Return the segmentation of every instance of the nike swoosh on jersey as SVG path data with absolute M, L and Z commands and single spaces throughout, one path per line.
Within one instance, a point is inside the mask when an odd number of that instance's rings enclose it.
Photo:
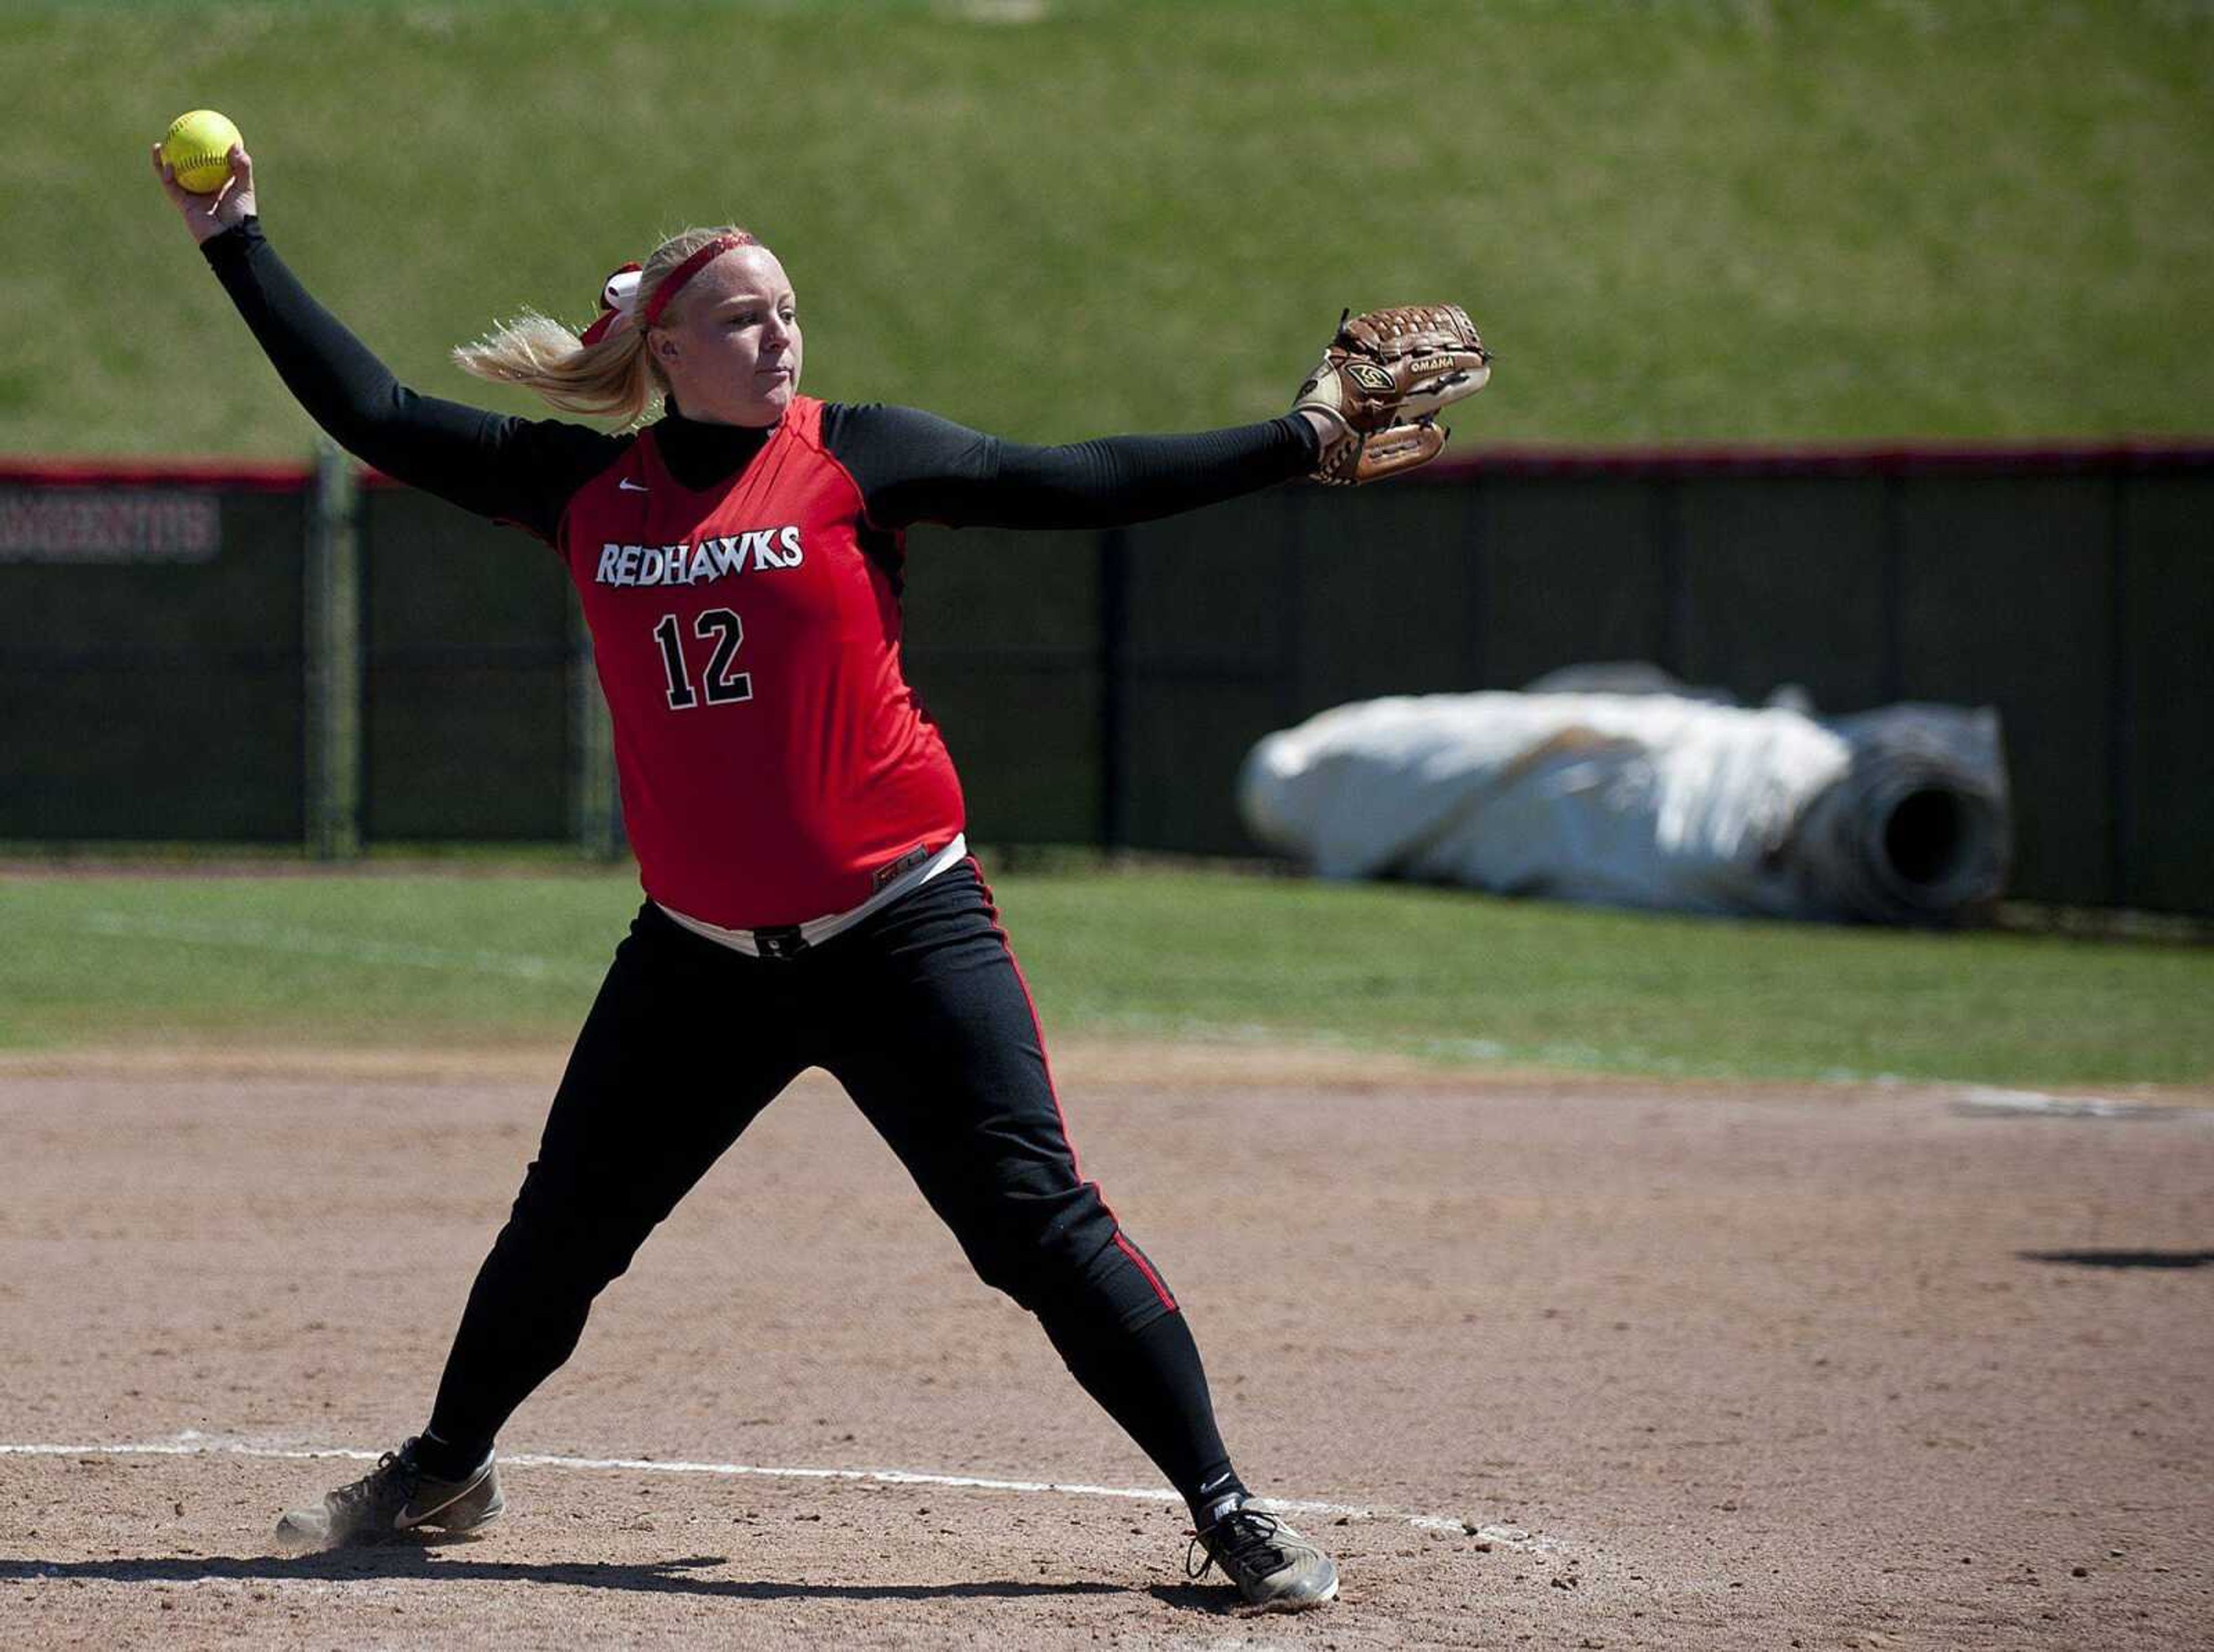
M 647 487 L 634 483 L 627 479 L 621 479 L 618 482 L 618 491 L 631 491 L 643 493 L 650 491 Z

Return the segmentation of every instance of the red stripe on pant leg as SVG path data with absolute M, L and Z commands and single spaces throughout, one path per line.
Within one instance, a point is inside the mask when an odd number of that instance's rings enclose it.
M 1177 1311 L 1178 1304 L 1149 1262 L 1134 1244 L 1122 1234 L 1117 1222 L 1114 1242 L 1139 1269 L 1165 1309 L 1171 1312 Z
M 1079 1161 L 1054 1079 L 1042 1025 L 1034 998 L 1006 931 L 993 896 L 974 855 L 966 858 L 982 893 L 995 934 L 1006 952 L 1028 1008 L 1049 1088 L 1070 1155 L 1073 1168 L 1079 1181 L 1083 1180 Z
M 973 855 L 967 860 L 982 893 L 997 936 L 1007 956 L 1031 1015 L 1049 1090 L 1070 1157 L 1073 1170 L 1080 1184 L 1084 1180 L 1075 1145 L 1053 1076 L 1041 1020 L 1027 981 L 1000 920 L 994 897 Z M 1177 1301 L 1151 1264 L 1122 1232 L 1120 1222 L 1095 1183 L 1094 1190 L 1115 1228 L 1114 1242 L 1139 1269 L 1165 1310 L 1178 1311 Z

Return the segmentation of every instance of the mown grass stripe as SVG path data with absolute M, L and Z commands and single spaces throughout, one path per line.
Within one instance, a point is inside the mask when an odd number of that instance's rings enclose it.
M 1918 934 L 1595 911 L 1404 887 L 1340 886 L 1210 872 L 1147 870 L 1094 876 L 995 874 L 992 881 L 1051 1036 L 1097 1035 L 1217 1043 L 1233 1068 L 1242 1049 L 1272 1044 L 1416 1056 L 1453 1066 L 1532 1066 L 1705 1078 L 1936 1081 L 2036 1088 L 2214 1082 L 2214 948 L 2006 934 Z M 572 1037 L 639 895 L 627 871 L 596 875 L 47 877 L 0 883 L 0 1047 L 155 1046 L 165 1040 L 424 1048 Z

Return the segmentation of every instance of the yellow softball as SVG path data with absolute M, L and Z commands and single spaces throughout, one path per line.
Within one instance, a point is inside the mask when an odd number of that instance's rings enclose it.
M 170 125 L 162 143 L 162 161 L 173 168 L 176 182 L 188 192 L 203 194 L 216 192 L 229 176 L 229 151 L 242 141 L 237 128 L 227 117 L 215 111 L 202 109 L 182 114 Z

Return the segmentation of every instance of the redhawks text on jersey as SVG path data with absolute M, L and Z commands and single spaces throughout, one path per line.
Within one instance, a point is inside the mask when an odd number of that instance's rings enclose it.
M 612 718 L 626 822 L 647 894 L 670 909 L 726 928 L 780 927 L 849 909 L 870 898 L 877 870 L 920 846 L 943 846 L 963 828 L 961 788 L 939 732 L 903 679 L 901 616 L 894 578 L 903 549 L 898 538 L 866 524 L 859 487 L 821 442 L 821 403 L 800 397 L 746 469 L 706 491 L 685 490 L 668 471 L 649 428 L 569 503 L 559 545 L 579 593 Z
M 748 569 L 792 568 L 800 566 L 805 554 L 800 530 L 796 524 L 724 535 L 696 545 L 688 542 L 657 546 L 609 543 L 602 546 L 595 581 L 598 584 L 631 586 L 690 584 L 743 574 Z

